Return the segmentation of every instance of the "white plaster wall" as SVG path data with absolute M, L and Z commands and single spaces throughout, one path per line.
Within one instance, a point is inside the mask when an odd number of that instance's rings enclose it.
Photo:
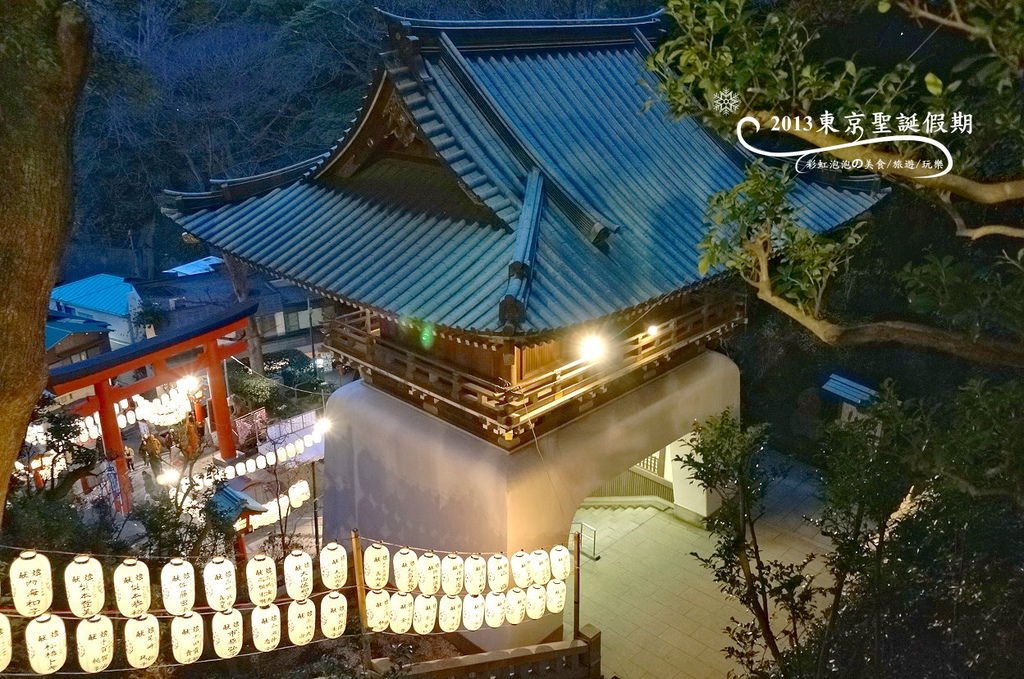
M 663 448 L 691 430 L 693 422 L 728 408 L 739 409 L 739 370 L 726 356 L 708 351 L 667 374 L 511 453 L 488 443 L 364 383 L 355 381 L 334 392 L 326 407 L 332 425 L 325 438 L 324 529 L 330 539 L 344 538 L 354 526 L 367 536 L 410 546 L 471 551 L 515 551 L 564 542 L 573 516 L 581 501 L 605 482 L 658 449 Z M 559 621 L 547 619 L 508 630 L 474 634 L 473 641 L 490 648 L 537 641 L 555 628 Z

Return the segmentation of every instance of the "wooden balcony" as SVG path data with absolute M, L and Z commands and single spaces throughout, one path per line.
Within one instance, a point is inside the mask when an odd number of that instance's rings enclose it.
M 572 417 L 555 415 L 565 405 L 575 403 L 583 409 L 655 376 L 682 360 L 695 354 L 701 347 L 745 323 L 745 303 L 738 295 L 708 294 L 675 316 L 659 324 L 655 334 L 630 328 L 629 334 L 609 342 L 605 359 L 595 362 L 573 360 L 519 382 L 472 374 L 426 353 L 383 337 L 379 318 L 368 311 L 359 311 L 337 317 L 330 323 L 326 347 L 340 356 L 342 362 L 358 369 L 363 379 L 404 399 L 421 404 L 427 410 L 484 437 L 514 448 L 520 436 L 541 423 L 563 422 Z

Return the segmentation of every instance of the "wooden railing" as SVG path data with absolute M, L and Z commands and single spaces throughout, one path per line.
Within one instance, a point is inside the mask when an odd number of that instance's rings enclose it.
M 703 342 L 728 332 L 745 321 L 745 309 L 742 297 L 719 295 L 661 324 L 653 335 L 644 330 L 621 339 L 608 348 L 608 357 L 600 362 L 572 361 L 515 385 L 504 384 L 465 372 L 454 366 L 381 337 L 378 317 L 364 310 L 338 316 L 329 324 L 329 336 L 325 346 L 340 355 L 343 361 L 359 368 L 365 375 L 382 374 L 408 388 L 409 395 L 441 402 L 479 421 L 495 434 L 505 435 L 514 430 L 520 431 L 535 420 L 569 400 L 591 393 L 636 370 L 665 359 L 685 347 Z
M 600 631 L 586 624 L 581 631 L 580 639 L 469 655 L 452 658 L 416 663 L 402 667 L 402 673 L 420 679 L 601 679 L 600 660 Z M 373 660 L 374 674 L 385 675 L 396 669 L 389 660 Z

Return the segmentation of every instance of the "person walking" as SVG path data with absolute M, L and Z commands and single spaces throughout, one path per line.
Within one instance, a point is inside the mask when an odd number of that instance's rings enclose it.
M 126 460 L 128 471 L 135 471 L 134 462 L 135 450 L 129 446 L 125 446 L 124 452 L 124 456 Z

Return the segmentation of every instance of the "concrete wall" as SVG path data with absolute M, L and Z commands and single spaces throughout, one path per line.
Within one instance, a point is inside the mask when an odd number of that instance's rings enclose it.
M 721 354 L 706 352 L 667 374 L 511 453 L 488 443 L 360 381 L 346 385 L 332 395 L 326 407 L 331 426 L 325 438 L 324 526 L 328 539 L 344 538 L 354 526 L 365 536 L 415 547 L 472 551 L 526 551 L 564 541 L 577 506 L 599 486 L 658 449 L 667 446 L 691 430 L 693 422 L 728 408 L 739 409 L 739 370 Z M 477 633 L 472 640 L 491 648 L 540 640 L 554 624 L 546 619 L 507 630 Z

